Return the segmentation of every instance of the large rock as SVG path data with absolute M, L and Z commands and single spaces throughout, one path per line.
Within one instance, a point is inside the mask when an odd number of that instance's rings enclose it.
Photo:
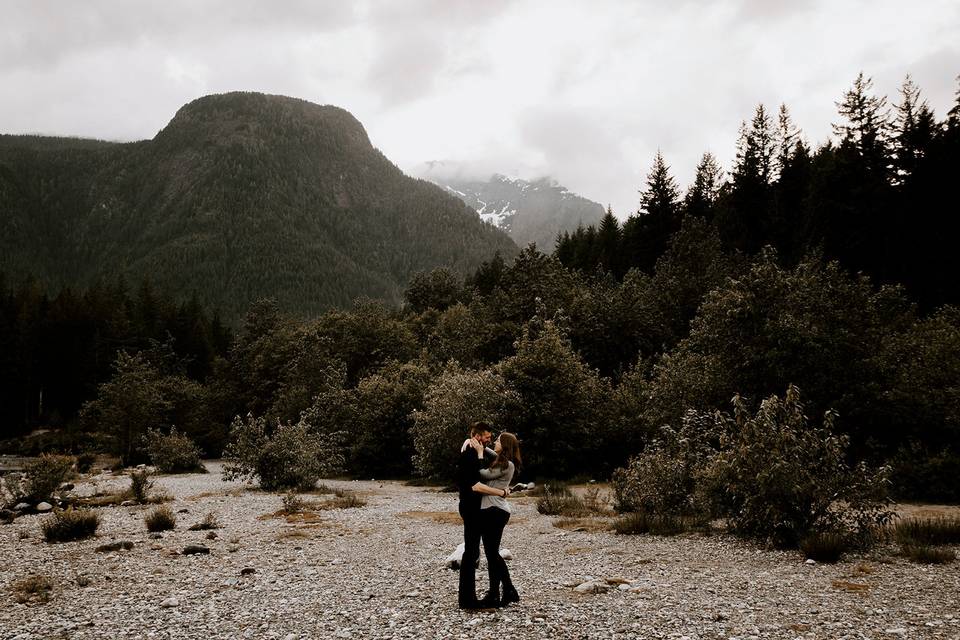
M 36 511 L 42 513 L 50 511 L 53 509 L 53 505 L 45 501 L 36 505 Z
M 183 555 L 210 554 L 210 549 L 203 545 L 196 544 L 192 544 L 186 546 L 183 550 Z
M 125 540 L 104 544 L 96 547 L 95 552 L 113 552 L 121 550 L 130 550 L 134 547 L 134 543 L 132 541 Z

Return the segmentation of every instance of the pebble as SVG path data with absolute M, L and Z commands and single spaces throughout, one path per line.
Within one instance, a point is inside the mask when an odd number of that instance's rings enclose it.
M 37 512 L 43 513 L 53 510 L 53 505 L 48 502 L 44 501 L 37 504 L 35 508 Z

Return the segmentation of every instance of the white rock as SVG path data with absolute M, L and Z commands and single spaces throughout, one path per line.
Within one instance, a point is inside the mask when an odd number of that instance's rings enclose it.
M 52 510 L 53 506 L 49 503 L 44 501 L 36 505 L 36 510 L 39 512 L 46 512 Z
M 818 563 L 815 560 L 811 559 L 807 559 L 805 562 L 805 564 L 810 565 L 814 565 Z
M 171 608 L 178 607 L 179 603 L 178 599 L 174 597 L 171 597 L 164 600 L 160 603 L 160 606 L 166 608 Z
M 27 503 L 23 502 L 16 504 L 16 505 L 13 510 L 20 511 L 21 511 L 29 509 L 31 505 Z

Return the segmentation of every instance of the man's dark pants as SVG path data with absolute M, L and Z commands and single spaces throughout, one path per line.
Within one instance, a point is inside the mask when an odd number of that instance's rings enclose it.
M 464 552 L 460 563 L 458 601 L 460 606 L 470 606 L 476 604 L 477 600 L 476 591 L 476 566 L 479 558 L 481 538 L 481 529 L 480 509 L 460 504 L 459 511 L 464 523 Z

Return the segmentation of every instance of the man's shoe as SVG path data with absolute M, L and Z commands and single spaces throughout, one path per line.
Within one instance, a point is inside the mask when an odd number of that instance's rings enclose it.
M 501 599 L 501 606 L 505 606 L 512 603 L 516 603 L 520 601 L 520 597 L 516 589 L 512 586 L 507 587 L 505 586 L 503 591 L 503 595 Z
M 482 608 L 478 600 L 473 600 L 471 601 L 458 601 L 458 608 L 465 610 L 470 610 Z
M 478 601 L 478 608 L 497 608 L 501 606 L 501 602 L 498 591 L 489 591 L 483 598 Z

